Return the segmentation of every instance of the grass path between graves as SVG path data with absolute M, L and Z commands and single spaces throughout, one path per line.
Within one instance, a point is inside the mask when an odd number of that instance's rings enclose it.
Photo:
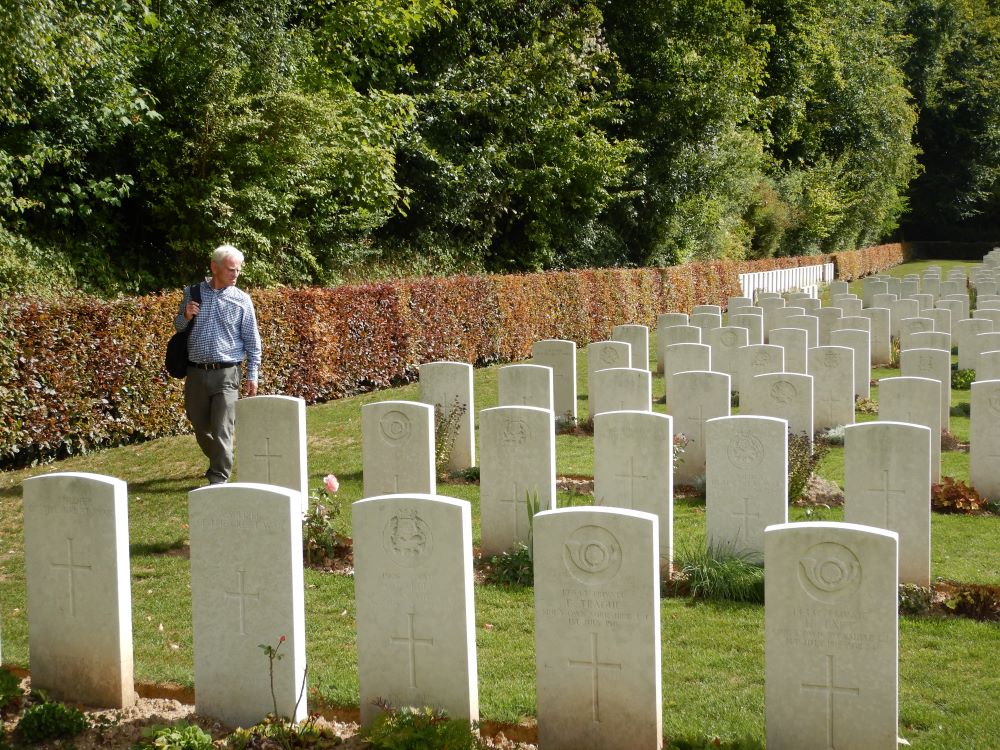
M 191 686 L 193 673 L 189 565 L 183 550 L 187 536 L 187 492 L 200 485 L 204 462 L 192 437 L 186 435 L 105 451 L 27 470 L 0 474 L 0 605 L 3 662 L 28 667 L 20 484 L 26 477 L 54 471 L 84 471 L 120 477 L 128 482 L 136 680 L 144 682 L 170 682 Z M 666 599 L 662 603 L 663 649 L 663 709 L 665 738 L 764 739 L 763 607 Z M 1000 673 L 995 663 L 1000 649 L 1000 626 L 961 619 L 912 618 L 900 617 L 900 734 L 918 748 L 1000 748 Z M 533 591 L 508 590 L 488 585 L 476 587 L 476 620 L 482 718 L 514 723 L 534 714 Z M 358 703 L 353 579 L 307 569 L 305 577 L 310 701 L 349 706 Z M 412 385 L 311 407 L 307 411 L 311 485 L 318 486 L 323 475 L 334 472 L 341 481 L 342 531 L 350 533 L 349 503 L 361 498 L 360 405 L 384 399 L 416 399 L 418 386 Z M 1000 518 L 933 515 L 933 576 L 967 582 L 1000 584 Z M 592 477 L 592 438 L 562 434 L 557 439 L 558 474 Z M 704 500 L 678 500 L 675 511 L 675 545 L 704 543 Z M 497 404 L 496 367 L 475 370 L 476 411 Z M 441 484 L 438 492 L 470 501 L 478 518 L 478 486 L 465 484 Z M 943 474 L 968 479 L 968 454 L 943 453 Z M 843 450 L 834 448 L 824 461 L 820 474 L 843 485 Z M 817 511 L 791 508 L 791 520 L 840 520 L 840 509 Z M 580 416 L 586 416 L 585 359 L 581 351 Z M 952 432 L 967 440 L 968 418 L 952 416 Z M 930 265 L 931 261 L 892 269 L 899 276 Z M 663 395 L 663 377 L 654 378 L 654 399 Z M 580 503 L 581 497 L 561 493 L 563 503 Z M 968 392 L 955 392 L 952 404 L 968 400 Z M 899 371 L 877 370 L 873 378 L 895 376 Z M 945 270 L 970 264 L 940 261 Z

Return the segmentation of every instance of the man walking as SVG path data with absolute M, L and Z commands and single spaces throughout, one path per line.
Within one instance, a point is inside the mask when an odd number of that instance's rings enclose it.
M 210 461 L 205 476 L 211 484 L 224 483 L 229 479 L 233 461 L 232 445 L 235 419 L 235 404 L 239 396 L 241 362 L 247 358 L 245 394 L 255 397 L 261 358 L 261 345 L 254 306 L 249 294 L 235 287 L 244 259 L 243 253 L 231 245 L 222 245 L 214 251 L 211 260 L 211 276 L 200 284 L 201 303 L 193 301 L 187 286 L 174 326 L 180 332 L 197 315 L 188 340 L 188 365 L 185 389 L 185 411 L 194 429 L 198 444 Z

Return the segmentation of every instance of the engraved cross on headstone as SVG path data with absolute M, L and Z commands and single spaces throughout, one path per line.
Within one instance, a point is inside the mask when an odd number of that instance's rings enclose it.
M 245 577 L 246 571 L 238 570 L 238 591 L 234 592 L 225 591 L 225 599 L 235 599 L 238 601 L 239 613 L 239 635 L 246 635 L 245 625 L 246 603 L 246 599 L 253 599 L 259 603 L 260 597 L 259 592 L 250 593 L 245 590 Z
M 635 460 L 635 456 L 630 456 L 628 473 L 621 473 L 615 474 L 616 478 L 628 479 L 628 508 L 634 508 L 636 494 L 635 489 L 635 479 L 648 480 L 648 475 L 640 475 L 636 474 L 634 464 Z
M 835 686 L 833 676 L 833 655 L 826 655 L 826 676 L 824 684 L 802 683 L 800 687 L 802 691 L 814 691 L 826 693 L 827 741 L 827 750 L 835 750 L 834 737 L 834 696 L 837 694 L 858 696 L 861 692 L 857 687 Z
M 592 675 L 592 720 L 595 724 L 600 722 L 599 703 L 599 673 L 601 669 L 621 672 L 623 664 L 598 661 L 598 633 L 591 633 L 591 655 L 589 660 L 568 660 L 569 667 L 577 667 L 590 668 Z
M 91 570 L 93 566 L 80 564 L 74 561 L 73 548 L 73 538 L 67 538 L 67 545 L 68 555 L 66 563 L 51 563 L 51 567 L 56 568 L 66 568 L 68 572 L 69 580 L 70 610 L 70 616 L 75 618 L 75 571 L 80 570 Z
M 270 437 L 265 437 L 266 444 L 265 445 L 265 452 L 261 454 L 254 454 L 254 458 L 261 458 L 265 459 L 265 464 L 267 468 L 267 483 L 271 484 L 271 458 L 282 458 L 282 454 L 272 454 L 270 451 Z
M 817 394 L 816 401 L 826 405 L 826 409 L 827 419 L 831 421 L 835 420 L 835 407 L 838 402 L 835 392 L 831 390 L 826 392 L 823 396 Z
M 695 424 L 691 434 L 686 433 L 690 441 L 701 444 L 705 419 L 703 405 L 700 403 L 697 407 L 698 414 L 684 417 L 683 421 Z
M 743 506 L 742 512 L 738 511 L 731 513 L 732 516 L 740 519 L 740 525 L 737 531 L 737 541 L 739 541 L 741 534 L 747 543 L 749 543 L 750 535 L 749 517 L 760 519 L 759 513 L 749 513 L 749 497 L 742 498 Z
M 528 507 L 528 496 L 525 490 L 524 491 L 515 480 L 512 485 L 512 492 L 510 496 L 501 498 L 501 502 L 511 505 L 514 516 L 514 521 L 515 535 L 521 539 L 522 517 L 526 518 L 530 511 Z M 525 512 L 521 513 L 521 505 L 523 504 L 525 508 Z
M 407 615 L 408 630 L 406 636 L 389 637 L 390 645 L 404 645 L 408 646 L 410 689 L 417 689 L 416 673 L 415 650 L 417 646 L 425 646 L 432 647 L 434 642 L 434 638 L 419 638 L 415 636 L 414 622 L 415 612 L 410 611 Z
M 892 529 L 893 503 L 892 495 L 906 495 L 905 491 L 901 490 L 893 490 L 889 488 L 889 470 L 885 468 L 882 472 L 882 486 L 878 488 L 868 488 L 865 492 L 879 494 L 884 503 L 885 511 L 885 528 Z

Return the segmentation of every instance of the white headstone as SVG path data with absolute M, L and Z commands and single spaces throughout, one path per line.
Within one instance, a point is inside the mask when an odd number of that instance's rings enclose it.
M 815 346 L 820 339 L 819 330 L 819 319 L 814 315 L 803 315 L 799 316 L 789 316 L 782 322 L 781 327 L 788 328 L 799 328 L 807 331 L 807 339 L 810 347 Z
M 938 381 L 921 377 L 894 377 L 880 379 L 879 384 L 879 410 L 878 417 L 880 421 L 901 422 L 927 427 L 931 433 L 931 481 L 936 483 L 941 481 L 941 419 L 938 401 L 940 394 L 940 385 Z
M 784 371 L 789 372 L 807 374 L 808 332 L 802 328 L 779 328 L 771 331 L 769 338 L 771 345 L 780 346 L 784 351 Z
M 603 412 L 625 410 L 652 411 L 652 379 L 649 370 L 630 368 L 611 368 L 595 372 L 590 386 L 589 403 L 589 413 L 592 418 Z
M 835 330 L 861 330 L 870 333 L 872 323 L 871 319 L 863 315 L 855 316 L 845 316 L 840 319 L 840 326 Z
M 973 313 L 973 319 L 984 319 L 992 322 L 994 330 L 1000 330 L 1000 310 L 992 309 L 987 309 L 977 308 Z
M 830 282 L 829 287 L 829 292 L 831 296 L 839 294 L 845 294 L 849 293 L 849 286 L 848 282 L 841 280 L 835 280 Z
M 436 490 L 436 479 L 433 407 L 428 404 L 405 401 L 384 401 L 362 405 L 363 496 L 370 497 L 385 494 L 407 493 L 434 494 Z
M 595 505 L 621 508 L 646 512 L 658 517 L 660 530 L 659 541 L 660 568 L 669 573 L 673 554 L 673 437 L 672 417 L 652 412 L 618 411 L 598 415 L 594 421 L 594 491 Z
M 929 332 L 934 330 L 934 324 L 932 319 L 920 317 L 914 317 L 912 318 L 905 318 L 899 321 L 899 331 L 900 347 L 901 351 L 906 349 L 915 348 L 910 341 L 910 336 L 915 333 L 922 332 Z
M 765 694 L 767 747 L 773 750 L 814 748 L 846 750 L 894 750 L 897 746 L 898 704 L 898 613 L 897 535 L 889 531 L 846 523 L 816 522 L 772 526 L 765 530 Z
M 922 311 L 922 316 L 933 320 L 935 332 L 939 332 L 946 333 L 951 336 L 951 326 L 952 314 L 949 309 L 936 307 Z
M 939 301 L 957 301 L 961 306 L 961 311 L 957 316 L 953 317 L 953 326 L 957 319 L 958 320 L 966 319 L 970 317 L 970 299 L 968 293 L 963 292 L 958 294 L 945 296 Z
M 748 331 L 748 344 L 763 344 L 763 316 L 753 313 L 746 312 L 752 308 L 743 308 L 741 313 L 730 315 L 729 320 L 729 325 L 744 328 Z M 759 308 L 753 308 L 754 309 L 759 310 Z
M 832 305 L 842 310 L 843 316 L 853 316 L 860 315 L 861 311 L 863 308 L 862 300 L 855 298 L 845 298 L 837 300 Z
M 871 375 L 870 336 L 867 331 L 854 329 L 841 329 L 831 333 L 831 346 L 846 347 L 852 349 L 854 353 L 854 394 L 856 398 L 869 399 L 871 395 L 870 386 Z
M 951 336 L 947 333 L 936 331 L 922 331 L 908 334 L 908 348 L 918 348 L 938 349 L 951 353 Z
M 871 304 L 864 307 L 883 307 L 887 309 L 891 309 L 891 304 L 900 298 L 895 294 L 879 294 L 873 296 Z
M 659 748 L 662 743 L 661 646 L 657 527 L 657 517 L 642 512 L 593 507 L 559 509 L 536 516 L 534 574 L 538 736 L 539 747 L 548 750 L 579 750 L 583 748 Z
M 874 303 L 874 296 L 880 294 L 885 294 L 889 292 L 889 286 L 887 282 L 872 277 L 868 277 L 862 281 L 862 299 L 864 308 L 875 306 Z
M 992 351 L 985 351 L 980 353 L 978 363 L 976 369 L 976 381 L 996 380 L 1000 380 L 1000 349 Z
M 528 504 L 536 500 L 540 509 L 552 509 L 555 503 L 555 459 L 554 418 L 551 411 L 530 407 L 496 407 L 480 411 L 480 507 L 482 554 L 488 556 L 506 551 L 518 543 L 527 543 L 530 531 Z
M 933 294 L 923 293 L 913 294 L 912 296 L 918 303 L 921 313 L 925 310 L 933 308 L 935 298 Z
M 236 475 L 238 482 L 268 484 L 294 490 L 300 494 L 303 512 L 308 510 L 309 489 L 308 484 L 305 400 L 301 398 L 276 395 L 264 395 L 239 399 L 236 403 L 235 438 Z
M 672 381 L 673 389 L 668 405 L 668 412 L 673 416 L 675 433 L 685 435 L 687 442 L 674 473 L 674 479 L 677 484 L 690 484 L 705 474 L 705 453 L 704 424 L 708 419 L 729 416 L 731 400 L 730 392 L 731 386 L 729 376 L 721 373 L 700 371 L 689 371 L 675 374 Z
M 709 330 L 722 326 L 722 318 L 721 314 L 713 313 L 693 313 L 690 317 L 690 325 L 700 328 L 702 332 L 703 341 L 705 339 Z
M 756 561 L 763 561 L 763 530 L 768 525 L 787 522 L 788 514 L 788 440 L 788 424 L 781 419 L 740 415 L 709 420 L 705 425 L 706 445 L 706 524 L 707 544 L 710 549 L 724 549 Z
M 552 371 L 554 408 L 556 420 L 577 420 L 577 350 L 575 342 L 566 340 L 550 339 L 535 342 L 532 347 L 532 360 L 534 364 L 550 367 Z
M 892 357 L 891 334 L 891 313 L 887 308 L 874 307 L 862 310 L 862 315 L 870 320 L 872 366 L 883 366 L 888 364 Z
M 909 349 L 900 353 L 900 370 L 902 376 L 930 378 L 938 381 L 941 386 L 941 392 L 939 404 L 941 415 L 941 430 L 950 430 L 951 382 L 951 357 L 950 352 L 934 349 Z
M 708 343 L 711 348 L 711 362 L 713 371 L 723 373 L 729 376 L 731 381 L 731 386 L 734 391 L 738 391 L 738 349 L 748 345 L 748 329 L 731 326 L 725 326 L 711 330 L 708 334 Z
M 657 368 L 658 373 L 665 373 L 666 348 L 675 344 L 686 343 L 700 344 L 702 340 L 702 331 L 698 327 L 686 325 L 673 325 L 658 331 L 657 352 L 658 363 Z
M 721 306 L 712 304 L 701 304 L 693 306 L 692 314 L 699 314 L 704 313 L 717 315 L 721 316 L 722 312 Z
M 994 500 L 1000 499 L 1000 380 L 984 380 L 972 383 L 970 403 L 970 441 L 969 474 L 971 484 L 981 496 Z
M 368 725 L 380 711 L 374 700 L 381 698 L 394 707 L 433 708 L 446 711 L 450 717 L 478 721 L 478 693 L 473 590 L 471 509 L 468 502 L 440 496 L 414 494 L 385 496 L 358 501 L 352 505 L 354 552 L 358 671 L 362 725 Z
M 134 704 L 132 620 L 129 557 L 127 486 L 123 480 L 87 473 L 55 473 L 26 479 L 23 484 L 24 552 L 27 593 L 29 658 L 33 689 L 44 689 L 53 699 L 119 709 Z
M 554 402 L 552 369 L 546 366 L 527 364 L 516 364 L 500 367 L 498 371 L 498 406 L 530 406 L 546 409 L 553 409 Z
M 753 301 L 751 297 L 737 296 L 729 297 L 727 303 L 727 311 L 730 316 L 736 314 L 739 309 L 753 306 Z
M 592 386 L 594 373 L 601 369 L 620 368 L 630 368 L 631 356 L 631 347 L 628 343 L 617 341 L 600 341 L 590 343 L 587 347 L 588 377 L 587 384 L 588 396 L 592 395 Z
M 926 426 L 895 422 L 878 421 L 850 426 L 844 432 L 844 520 L 849 523 L 863 524 L 893 531 L 899 535 L 899 581 L 929 588 L 931 584 L 931 432 Z
M 442 361 L 420 364 L 419 369 L 419 401 L 431 406 L 436 414 L 439 409 L 442 420 L 449 420 L 454 426 L 454 438 L 449 457 L 448 470 L 459 471 L 475 466 L 475 447 L 473 366 L 467 363 Z M 459 413 L 451 417 L 456 408 Z
M 741 393 L 740 406 L 742 414 L 756 416 L 767 416 L 782 419 L 788 422 L 789 431 L 794 434 L 805 434 L 811 443 L 814 435 L 813 416 L 813 378 L 809 375 L 782 372 L 759 375 L 751 379 L 745 393 Z
M 973 338 L 977 335 L 994 331 L 991 321 L 980 319 L 963 319 L 953 324 L 953 340 L 958 350 L 958 369 L 975 369 L 979 352 L 978 346 Z
M 297 721 L 307 718 L 306 689 L 305 625 L 302 547 L 302 515 L 298 492 L 267 485 L 238 483 L 199 488 L 189 493 L 190 557 L 196 712 L 235 726 L 249 727 L 274 710 L 268 669 L 273 665 L 273 695 L 279 714 Z M 261 644 L 277 647 L 282 658 L 270 662 L 260 648 Z
M 814 399 L 814 429 L 819 430 L 837 426 L 853 424 L 855 416 L 854 403 L 854 350 L 846 347 L 827 346 L 811 348 L 808 353 L 808 374 L 813 377 Z
M 646 325 L 616 325 L 612 332 L 612 340 L 622 341 L 630 344 L 630 367 L 637 369 L 649 369 L 649 330 Z
M 769 344 L 765 345 L 750 345 L 740 350 L 738 354 L 738 380 L 742 389 L 746 387 L 750 379 L 758 375 L 767 373 L 780 372 L 784 370 L 784 350 L 779 346 Z
M 664 375 L 667 403 L 671 400 L 673 387 L 671 382 L 674 374 L 680 372 L 698 370 L 708 371 L 712 369 L 711 348 L 708 344 L 674 344 L 667 348 L 665 355 L 665 368 Z
M 827 307 L 816 311 L 815 316 L 818 321 L 817 338 L 810 340 L 810 348 L 818 345 L 825 346 L 830 345 L 830 333 L 840 327 L 842 319 L 846 313 L 839 307 Z

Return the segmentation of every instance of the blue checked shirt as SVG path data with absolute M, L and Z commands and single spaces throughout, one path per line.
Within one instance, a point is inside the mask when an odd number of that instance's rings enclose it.
M 188 360 L 198 363 L 241 362 L 246 356 L 247 362 L 246 380 L 257 382 L 261 360 L 261 344 L 253 302 L 248 294 L 234 286 L 216 290 L 210 285 L 210 278 L 200 284 L 201 300 L 200 310 L 188 341 Z M 191 299 L 190 287 L 186 285 L 178 315 L 175 319 L 175 329 L 181 332 L 189 323 L 184 317 L 184 309 Z

